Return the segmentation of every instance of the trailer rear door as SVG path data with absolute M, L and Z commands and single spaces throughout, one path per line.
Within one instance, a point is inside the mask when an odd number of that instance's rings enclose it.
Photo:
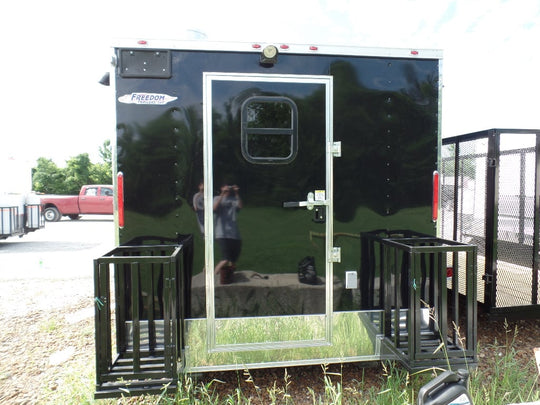
M 205 205 L 204 225 L 208 346 L 212 350 L 238 350 L 245 345 L 250 347 L 277 343 L 299 347 L 317 344 L 329 344 L 333 303 L 333 263 L 338 255 L 332 244 L 332 162 L 339 149 L 332 139 L 332 77 L 325 76 L 214 73 L 204 73 L 204 169 Z M 223 277 L 223 268 L 216 274 L 216 268 L 231 250 L 223 240 L 232 235 L 233 255 L 239 252 L 234 264 L 234 273 L 229 280 Z M 225 224 L 220 221 L 221 209 L 215 209 L 224 198 L 234 205 Z M 221 197 L 223 187 L 234 187 Z M 226 227 L 233 227 L 231 234 L 223 235 Z M 298 268 L 308 273 L 303 281 Z

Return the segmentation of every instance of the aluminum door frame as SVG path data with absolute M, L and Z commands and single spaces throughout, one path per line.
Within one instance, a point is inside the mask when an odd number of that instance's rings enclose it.
M 262 82 L 269 82 L 299 84 L 320 84 L 325 86 L 325 106 L 326 194 L 326 205 L 325 270 L 326 313 L 325 334 L 324 345 L 330 345 L 332 337 L 333 283 L 333 168 L 334 151 L 333 146 L 333 77 L 325 75 L 260 74 L 256 73 L 203 72 L 203 150 L 205 210 L 204 217 L 205 247 L 205 269 L 214 269 L 214 236 L 212 200 L 213 181 L 212 116 L 212 81 Z M 268 348 L 268 344 L 216 345 L 214 285 L 214 270 L 205 272 L 207 339 L 207 347 L 209 351 L 247 350 L 262 349 Z M 304 347 L 306 342 L 290 342 L 283 342 L 283 347 Z

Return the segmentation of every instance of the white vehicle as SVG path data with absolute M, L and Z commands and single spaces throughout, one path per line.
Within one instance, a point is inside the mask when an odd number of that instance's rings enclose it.
M 31 170 L 30 165 L 25 162 L 19 161 L 10 156 L 0 160 L 2 174 L 10 174 L 0 177 L 0 241 L 11 236 L 22 236 L 43 227 L 44 223 L 41 210 L 40 200 L 39 196 L 31 192 Z

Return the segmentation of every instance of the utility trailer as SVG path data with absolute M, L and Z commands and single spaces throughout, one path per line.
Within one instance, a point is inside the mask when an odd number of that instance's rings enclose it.
M 113 86 L 116 105 L 115 166 L 116 215 L 118 246 L 95 261 L 96 339 L 96 398 L 174 389 L 179 373 L 394 359 L 411 369 L 476 363 L 476 247 L 436 237 L 439 200 L 441 53 L 435 50 L 383 49 L 292 44 L 125 41 L 114 47 L 112 72 L 107 80 Z M 465 282 L 466 300 L 461 300 L 455 287 Z
M 506 128 L 494 128 L 444 139 L 442 153 L 441 233 L 445 237 L 465 243 L 473 243 L 478 246 L 478 302 L 482 303 L 492 317 L 519 318 L 534 318 L 540 315 L 540 252 L 540 129 Z
M 24 162 L 11 157 L 0 159 L 0 241 L 15 236 L 21 237 L 28 233 L 44 227 L 44 220 L 41 209 L 40 198 L 35 194 L 31 192 L 31 169 Z

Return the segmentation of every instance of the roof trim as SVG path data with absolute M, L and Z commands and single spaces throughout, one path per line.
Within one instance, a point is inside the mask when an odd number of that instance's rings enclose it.
M 268 45 L 275 45 L 281 54 L 328 55 L 359 56 L 422 59 L 442 59 L 442 50 L 434 49 L 400 48 L 366 47 L 343 45 L 305 44 L 272 43 L 266 42 L 223 42 L 199 40 L 162 40 L 121 39 L 113 41 L 113 48 L 144 49 L 157 49 L 180 50 L 237 52 L 249 52 L 258 53 Z

